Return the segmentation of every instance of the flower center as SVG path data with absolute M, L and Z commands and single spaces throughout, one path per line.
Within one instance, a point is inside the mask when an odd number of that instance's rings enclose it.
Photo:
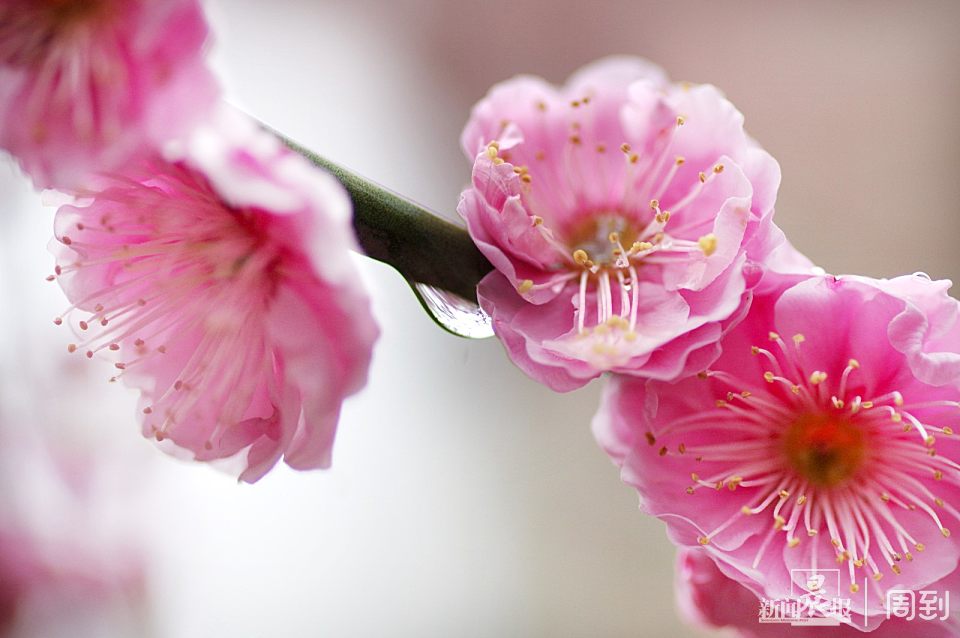
M 31 66 L 45 58 L 52 47 L 62 40 L 78 26 L 100 18 L 111 3 L 105 0 L 27 0 L 0 9 L 0 63 L 16 66 Z
M 599 267 L 617 267 L 621 261 L 621 256 L 625 254 L 624 246 L 632 246 L 638 239 L 640 234 L 632 221 L 619 212 L 607 212 L 587 217 L 572 227 L 566 236 L 566 243 L 574 248 L 574 252 L 583 251 Z
M 812 485 L 818 487 L 833 487 L 842 483 L 855 474 L 862 464 L 865 448 L 863 431 L 846 418 L 830 415 L 804 414 L 795 420 L 787 429 L 784 439 L 784 450 L 789 463 L 795 471 Z

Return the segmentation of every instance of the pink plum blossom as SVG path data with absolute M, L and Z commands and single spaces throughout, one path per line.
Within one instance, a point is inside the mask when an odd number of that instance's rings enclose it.
M 496 86 L 474 109 L 460 141 L 473 166 L 472 185 L 462 193 L 459 209 L 475 242 L 496 269 L 481 281 L 477 295 L 513 361 L 531 376 L 558 391 L 570 390 L 607 371 L 667 380 L 705 367 L 718 353 L 716 342 L 745 309 L 752 288 L 766 268 L 810 268 L 809 262 L 794 251 L 771 220 L 780 177 L 778 163 L 743 132 L 743 116 L 712 86 L 669 85 L 661 69 L 638 59 L 612 58 L 584 68 L 560 90 L 537 78 L 522 76 Z
M 337 181 L 282 146 L 279 141 L 236 113 L 226 111 L 214 124 L 198 128 L 178 159 L 155 157 L 107 180 L 101 190 L 57 211 L 57 276 L 73 305 L 70 313 L 81 340 L 67 348 L 93 357 L 100 352 L 113 358 L 117 376 L 140 389 L 143 433 L 187 451 L 200 461 L 211 461 L 238 455 L 244 467 L 239 478 L 251 482 L 263 476 L 281 457 L 294 469 L 328 468 L 342 400 L 364 386 L 377 329 L 348 250 L 356 249 L 349 198 Z
M 680 551 L 677 562 L 676 597 L 681 614 L 691 624 L 710 629 L 730 628 L 741 638 L 864 638 L 863 628 L 851 625 L 827 626 L 793 626 L 781 623 L 760 623 L 757 616 L 762 602 L 752 591 L 724 574 L 706 551 L 699 549 L 685 549 Z M 903 638 L 909 636 L 921 636 L 925 638 L 946 638 L 957 635 L 956 623 L 939 620 L 925 620 L 915 616 L 910 620 L 892 615 L 891 619 L 885 621 L 869 633 L 870 638 Z M 941 596 L 949 591 L 952 600 L 960 595 L 959 582 L 948 583 L 940 581 L 932 588 Z M 818 613 L 814 617 L 823 618 Z
M 620 377 L 611 380 L 593 425 L 598 441 L 622 469 L 622 479 L 639 490 L 642 509 L 666 521 L 671 539 L 682 547 L 702 547 L 725 574 L 761 597 L 782 598 L 790 595 L 793 569 L 839 568 L 842 590 L 852 598 L 852 610 L 872 626 L 885 614 L 884 595 L 891 589 L 921 590 L 955 573 L 960 552 L 953 530 L 960 531 L 960 448 L 955 431 L 960 421 L 960 394 L 953 371 L 960 342 L 932 334 L 950 326 L 931 327 L 931 322 L 956 317 L 959 303 L 945 294 L 949 284 L 914 275 L 886 281 L 855 277 L 814 276 L 800 281 L 787 280 L 756 295 L 746 319 L 724 337 L 722 355 L 700 374 L 672 383 Z
M 218 96 L 217 84 L 204 64 L 203 55 L 208 29 L 198 0 L 0 0 L 0 146 L 15 155 L 38 187 L 75 188 L 94 172 L 117 169 L 159 144 L 186 133 Z

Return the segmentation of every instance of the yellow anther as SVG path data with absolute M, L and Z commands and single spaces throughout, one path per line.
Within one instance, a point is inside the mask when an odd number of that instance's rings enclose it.
M 942 480 L 943 476 L 943 472 L 939 470 L 935 470 L 933 474 L 934 479 L 938 481 Z
M 802 344 L 805 340 L 805 336 L 801 333 L 796 333 L 798 334 L 793 335 L 792 339 L 795 344 L 798 345 Z
M 589 260 L 588 254 L 582 249 L 578 249 L 574 251 L 573 256 L 575 263 L 582 266 L 586 265 Z
M 796 537 L 792 537 L 788 542 L 788 546 L 789 548 L 793 548 L 797 547 L 800 543 L 800 539 Z
M 683 126 L 685 123 L 685 117 L 681 115 L 682 116 L 677 116 L 676 121 L 677 126 Z
M 775 379 L 775 377 L 774 373 L 770 371 L 766 371 L 763 375 L 764 380 L 769 383 L 773 383 Z
M 852 368 L 853 369 L 858 369 L 860 368 L 860 364 L 857 359 L 853 359 L 851 358 L 848 362 L 848 366 Z
M 620 150 L 624 153 L 629 153 L 631 150 L 631 146 L 627 143 L 622 143 L 620 146 Z
M 685 158 L 681 156 L 677 156 L 675 160 L 675 165 L 679 166 L 683 165 L 685 162 Z
M 789 498 L 790 494 L 787 490 L 781 490 L 779 493 L 780 498 L 783 499 Z
M 942 427 L 942 431 L 944 435 L 950 436 L 954 434 L 954 432 L 952 428 L 948 426 Z
M 891 569 L 894 573 L 898 575 L 901 574 L 901 569 L 899 565 L 895 564 L 893 564 L 892 566 L 891 564 Z
M 520 284 L 517 289 L 520 294 L 524 294 L 529 291 L 533 288 L 534 284 L 532 280 L 526 279 L 528 280 L 523 280 Z
M 756 346 L 751 346 L 751 354 L 756 355 L 758 355 L 760 351 L 760 348 Z
M 925 549 L 925 545 L 922 543 L 919 543 L 915 544 L 915 549 L 919 552 L 923 552 Z
M 873 579 L 878 582 L 883 579 L 883 574 L 879 572 L 877 572 L 873 574 Z
M 703 236 L 698 239 L 698 244 L 704 255 L 709 257 L 711 255 L 716 251 L 717 245 L 717 238 L 712 232 Z
M 638 241 L 633 243 L 631 247 L 631 251 L 636 252 L 641 252 L 649 250 L 654 247 L 652 243 L 644 241 L 642 242 Z
M 742 506 L 741 509 L 741 513 L 748 516 L 753 514 L 753 512 L 750 508 L 746 506 Z
M 818 385 L 827 379 L 827 375 L 825 372 L 819 371 L 814 371 L 809 378 L 810 383 L 814 385 Z
M 770 341 L 778 341 L 780 338 L 779 334 L 775 332 L 772 331 L 768 333 L 768 337 Z
M 654 210 L 658 209 L 659 207 L 659 200 L 655 199 L 651 199 L 649 203 L 649 207 Z
M 619 243 L 620 239 L 619 234 L 620 233 L 614 232 L 609 233 L 608 238 L 609 241 L 614 244 Z
M 941 531 L 942 535 L 946 538 L 950 538 L 951 534 L 950 530 L 946 528 L 941 528 Z
M 858 584 L 855 583 L 851 583 L 849 587 L 850 592 L 854 594 L 858 593 L 860 588 Z
M 802 506 L 807 500 L 807 499 L 806 495 L 800 495 L 797 499 L 797 504 Z
M 705 183 L 707 177 L 705 173 L 703 172 L 699 172 L 698 176 L 699 180 L 701 183 Z
M 780 515 L 774 516 L 774 529 L 779 530 L 783 528 L 786 523 L 786 519 Z
M 705 546 L 709 544 L 710 542 L 710 538 L 706 536 L 701 536 L 697 538 L 697 540 L 700 545 Z
M 724 169 L 724 165 L 722 164 L 718 164 L 714 166 L 713 171 L 716 174 L 722 173 Z

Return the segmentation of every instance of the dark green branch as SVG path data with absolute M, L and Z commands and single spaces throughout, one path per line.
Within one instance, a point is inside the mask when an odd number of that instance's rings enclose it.
M 476 285 L 493 267 L 476 247 L 465 230 L 445 220 L 416 203 L 349 171 L 297 144 L 281 137 L 290 148 L 334 175 L 349 192 L 354 208 L 354 227 L 362 248 L 368 256 L 392 266 L 409 281 L 421 283 L 448 291 L 470 301 L 476 302 Z

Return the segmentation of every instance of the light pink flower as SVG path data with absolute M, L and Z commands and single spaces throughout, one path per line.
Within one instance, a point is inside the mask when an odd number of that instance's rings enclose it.
M 928 339 L 930 320 L 955 316 L 959 303 L 945 295 L 947 284 L 916 275 L 885 281 L 857 278 L 814 277 L 756 295 L 747 317 L 722 340 L 723 355 L 703 373 L 673 384 L 616 377 L 609 385 L 593 427 L 598 440 L 622 469 L 622 478 L 640 491 L 642 509 L 665 520 L 672 540 L 681 546 L 702 546 L 728 575 L 760 595 L 777 599 L 791 594 L 791 569 L 839 568 L 843 591 L 849 591 L 854 612 L 874 619 L 884 613 L 883 596 L 891 588 L 921 589 L 955 572 L 960 550 L 953 530 L 960 532 L 960 446 L 954 431 L 960 421 L 960 390 L 955 384 L 933 385 L 929 360 L 952 359 L 960 349 L 960 340 Z
M 462 193 L 459 209 L 476 244 L 496 268 L 479 285 L 478 297 L 514 362 L 530 375 L 557 390 L 573 390 L 606 370 L 666 380 L 703 367 L 717 355 L 716 343 L 725 328 L 735 320 L 765 264 L 775 259 L 779 267 L 809 267 L 771 222 L 780 177 L 778 164 L 744 133 L 742 115 L 712 86 L 670 85 L 659 69 L 641 60 L 614 58 L 584 68 L 559 90 L 537 78 L 519 77 L 497 86 L 475 108 L 462 136 L 463 149 L 474 163 L 472 186 Z
M 0 146 L 15 155 L 38 187 L 74 188 L 93 172 L 117 169 L 161 143 L 185 133 L 206 111 L 218 95 L 218 89 L 202 58 L 208 31 L 198 0 L 0 0 Z
M 709 629 L 731 628 L 741 638 L 859 638 L 866 636 L 860 627 L 847 625 L 835 626 L 794 626 L 778 623 L 759 623 L 758 615 L 762 602 L 754 593 L 736 581 L 726 576 L 706 552 L 699 549 L 686 549 L 679 552 L 676 579 L 677 603 L 683 617 L 692 624 Z M 937 620 L 925 620 L 915 617 L 911 620 L 894 616 L 869 633 L 869 638 L 904 638 L 908 636 L 922 636 L 926 638 L 945 638 L 957 635 L 955 625 L 949 622 Z M 948 590 L 952 601 L 960 594 L 957 583 L 938 582 L 934 588 L 942 597 Z
M 198 128 L 180 161 L 155 158 L 109 181 L 84 204 L 63 206 L 57 214 L 58 276 L 72 303 L 82 341 L 69 347 L 92 357 L 99 352 L 115 355 L 118 375 L 141 390 L 143 434 L 172 442 L 205 462 L 243 453 L 242 481 L 257 481 L 283 455 L 287 464 L 298 469 L 328 467 L 342 399 L 363 387 L 377 330 L 348 250 L 356 247 L 350 220 L 350 201 L 338 182 L 291 152 L 251 122 L 231 112 L 214 126 Z

